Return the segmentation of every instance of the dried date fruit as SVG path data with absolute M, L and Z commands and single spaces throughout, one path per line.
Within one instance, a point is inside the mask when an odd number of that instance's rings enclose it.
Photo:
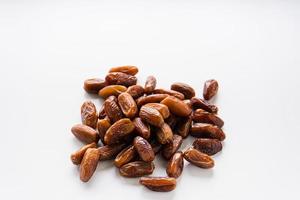
M 190 135 L 195 136 L 193 137 L 208 138 L 217 139 L 221 141 L 223 141 L 225 138 L 225 134 L 221 129 L 216 126 L 210 124 L 202 123 L 193 123 L 190 131 Z
M 98 121 L 97 125 L 98 133 L 103 144 L 105 144 L 104 139 L 105 134 L 107 130 L 108 130 L 111 125 L 109 121 L 110 120 L 104 119 L 102 119 Z
M 72 164 L 78 165 L 80 164 L 87 149 L 92 148 L 96 148 L 97 146 L 98 145 L 94 142 L 90 144 L 88 144 L 86 145 L 81 148 L 75 152 L 71 154 L 71 161 L 74 163 Z
M 205 169 L 214 167 L 214 161 L 211 157 L 206 154 L 199 151 L 193 148 L 190 148 L 186 150 L 183 155 L 185 160 L 186 160 L 191 163 L 201 168 L 205 168 Z
M 132 145 L 130 145 L 130 146 L 122 150 L 116 157 L 114 161 L 115 166 L 119 168 L 124 165 L 128 163 L 137 156 L 137 153 L 134 146 Z
M 174 190 L 176 186 L 176 179 L 172 177 L 142 177 L 139 182 L 143 185 L 147 187 L 149 189 L 153 191 L 162 192 L 168 192 Z
M 185 118 L 181 120 L 177 123 L 176 130 L 177 132 L 175 133 L 177 133 L 184 138 L 186 138 L 188 135 L 189 134 L 192 122 L 192 118 L 190 117 L 186 118 Z
M 146 139 L 149 139 L 150 137 L 151 132 L 150 131 L 150 127 L 149 125 L 144 123 L 141 119 L 141 118 L 138 117 L 133 120 L 133 123 L 135 127 L 136 132 L 142 137 Z
M 190 99 L 195 96 L 195 91 L 192 87 L 187 84 L 183 83 L 177 82 L 171 85 L 171 90 L 172 90 L 182 93 L 184 95 L 185 99 Z
M 172 128 L 170 129 L 174 129 L 179 122 L 180 122 L 180 118 L 179 117 L 174 115 L 175 114 L 170 113 L 170 116 L 164 121 Z
M 130 134 L 135 128 L 133 124 L 130 119 L 126 118 L 123 118 L 113 124 L 107 131 L 104 137 L 104 140 L 106 144 L 113 144 L 118 143 L 124 138 Z
M 159 143 L 164 144 L 171 142 L 173 137 L 173 133 L 171 128 L 170 127 L 167 123 L 163 123 L 162 127 L 158 128 L 156 132 L 157 139 Z
M 170 115 L 170 113 L 168 107 L 166 105 L 158 103 L 148 103 L 144 105 L 150 107 L 151 107 L 159 111 L 163 118 L 165 119 L 169 117 Z
M 103 119 L 107 116 L 106 115 L 104 107 L 104 104 L 103 104 L 100 109 L 99 112 L 98 117 L 99 119 Z
M 170 95 L 164 94 L 151 94 L 153 95 L 143 96 L 142 96 L 137 99 L 136 98 L 136 102 L 138 106 L 139 107 L 140 107 L 148 103 L 158 103 L 165 99 L 165 98 L 169 96 Z
M 105 100 L 104 103 L 104 109 L 107 116 L 110 120 L 111 122 L 115 122 L 123 118 L 123 115 L 121 110 L 118 105 L 117 101 L 118 101 L 116 97 L 115 96 L 111 96 Z
M 84 81 L 84 88 L 86 92 L 93 94 L 98 94 L 99 91 L 107 85 L 107 82 L 106 84 L 105 80 L 97 78 L 90 78 L 92 79 L 88 79 Z
M 219 127 L 219 128 L 223 127 L 224 123 L 224 122 L 221 118 L 216 115 L 205 111 L 201 109 L 198 109 L 194 111 L 192 118 L 194 122 L 205 123 L 207 123 L 215 125 Z
M 182 173 L 184 165 L 183 154 L 180 150 L 179 152 L 176 152 L 169 161 L 167 165 L 167 167 L 166 171 L 169 177 L 171 177 L 178 178 Z
M 159 111 L 151 107 L 146 106 L 142 106 L 139 113 L 140 118 L 144 121 L 152 125 L 157 127 L 161 127 L 164 123 L 164 120 L 162 116 Z
M 138 68 L 135 66 L 128 65 L 124 66 L 113 67 L 108 71 L 111 72 L 120 72 L 130 75 L 134 76 L 135 75 L 138 73 Z
M 135 117 L 138 111 L 138 109 L 135 101 L 129 93 L 124 92 L 118 96 L 118 100 L 119 106 L 120 106 L 123 113 L 126 117 L 131 118 Z
M 148 76 L 146 80 L 145 86 L 144 89 L 145 93 L 150 94 L 148 93 L 152 93 L 156 86 L 156 84 L 157 82 L 155 77 L 153 76 Z
M 133 142 L 133 144 L 141 159 L 146 162 L 150 162 L 154 160 L 155 156 L 154 152 L 151 146 L 148 142 L 148 141 L 143 138 L 139 136 L 136 136 Z
M 194 97 L 192 98 L 191 99 L 191 103 L 194 109 L 198 109 L 199 108 L 204 110 L 208 112 L 216 114 L 218 112 L 218 108 L 214 105 L 212 105 L 199 98 L 195 97 Z
M 160 152 L 162 148 L 162 144 L 160 144 L 157 140 L 153 139 L 154 140 L 151 140 L 150 144 L 153 150 L 155 155 Z
M 178 116 L 185 117 L 189 116 L 191 114 L 192 110 L 192 109 L 181 100 L 175 97 L 171 96 L 168 97 L 161 101 L 161 103 L 166 105 L 172 113 Z
M 119 170 L 120 174 L 125 177 L 131 177 L 131 178 L 144 176 L 145 175 L 149 175 L 153 173 L 155 167 L 153 163 L 153 162 L 136 161 L 123 165 Z
M 184 100 L 184 95 L 182 93 L 172 90 L 160 89 L 156 89 L 152 92 L 155 94 L 169 94 L 167 95 L 173 96 L 181 100 Z
M 135 99 L 139 97 L 143 96 L 144 92 L 144 88 L 142 86 L 138 85 L 133 85 L 129 87 L 128 88 L 126 92 L 128 93 Z
M 215 139 L 201 138 L 197 138 L 193 143 L 193 147 L 198 150 L 210 156 L 215 154 L 221 151 L 222 149 L 222 144 L 219 140 Z
M 72 127 L 71 131 L 76 138 L 83 142 L 87 144 L 89 144 L 93 142 L 95 142 L 97 143 L 99 139 L 99 136 L 97 132 L 92 128 L 88 126 L 81 124 L 77 124 Z
M 212 79 L 211 79 L 209 80 L 208 80 L 204 83 L 203 96 L 205 100 L 209 100 L 217 94 L 218 88 L 218 82 L 216 80 Z
M 95 129 L 97 124 L 98 117 L 97 115 L 97 111 L 95 106 L 91 101 L 87 101 L 83 103 L 81 107 L 81 116 L 82 122 L 83 124 L 91 127 Z
M 91 148 L 87 149 L 80 165 L 80 177 L 81 181 L 85 182 L 89 181 L 95 171 L 97 167 L 100 156 L 100 152 L 95 148 Z
M 127 87 L 132 85 L 136 85 L 137 82 L 137 78 L 135 76 L 129 75 L 125 73 L 121 72 L 110 72 L 105 78 L 106 82 L 110 85 L 123 85 Z
M 128 89 L 124 86 L 120 85 L 109 85 L 105 87 L 99 91 L 98 95 L 105 99 L 106 98 L 110 96 L 117 96 L 123 92 L 124 92 Z
M 173 155 L 180 147 L 183 141 L 182 137 L 179 135 L 174 134 L 171 141 L 170 142 L 163 145 L 162 154 L 163 157 L 167 160 L 169 160 Z
M 114 159 L 117 154 L 125 147 L 125 144 L 123 143 L 121 144 L 107 145 L 100 147 L 98 147 L 98 149 L 100 153 L 100 161 L 105 160 L 109 160 Z

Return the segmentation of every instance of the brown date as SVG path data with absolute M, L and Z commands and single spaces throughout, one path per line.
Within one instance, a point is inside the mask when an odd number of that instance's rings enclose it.
M 223 141 L 225 138 L 225 134 L 221 129 L 216 126 L 210 124 L 202 123 L 194 123 L 191 128 L 190 135 L 194 136 L 194 137 L 218 139 L 218 140 Z
M 203 96 L 205 100 L 209 100 L 214 97 L 217 93 L 218 89 L 219 85 L 218 87 L 218 82 L 216 80 L 212 79 L 205 81 L 203 92 Z
M 81 181 L 85 182 L 89 181 L 95 171 L 97 167 L 100 156 L 100 152 L 95 148 L 91 148 L 87 149 L 80 165 L 80 177 Z
M 150 94 L 148 93 L 152 93 L 156 86 L 156 84 L 157 82 L 155 77 L 153 76 L 148 76 L 146 80 L 145 86 L 144 89 L 145 93 Z
M 149 175 L 153 173 L 155 167 L 153 163 L 153 162 L 135 161 L 133 162 L 131 162 L 124 165 L 119 169 L 120 174 L 125 177 L 132 177 L 132 178 L 136 177 L 140 177 L 145 175 Z
M 178 116 L 185 117 L 189 116 L 191 114 L 192 110 L 190 107 L 181 100 L 175 97 L 171 96 L 168 97 L 161 101 L 161 103 L 166 105 L 172 113 Z
M 151 107 L 146 106 L 142 106 L 139 113 L 139 117 L 144 121 L 152 125 L 157 127 L 161 127 L 163 125 L 164 121 L 163 117 L 162 116 L 159 111 Z
M 120 106 L 123 113 L 126 117 L 131 118 L 135 117 L 138 111 L 138 109 L 135 101 L 129 93 L 123 92 L 125 93 L 121 93 L 118 97 L 118 101 L 119 105 Z
M 130 146 L 122 150 L 116 157 L 114 161 L 115 166 L 119 168 L 124 165 L 128 163 L 137 156 L 137 153 L 134 146 L 132 145 L 130 145 Z
M 176 152 L 169 161 L 167 165 L 167 167 L 166 171 L 169 177 L 171 177 L 178 178 L 181 174 L 183 170 L 184 165 L 183 154 L 183 153 L 179 151 L 180 152 Z
M 170 113 L 168 107 L 166 105 L 158 103 L 148 103 L 144 105 L 150 107 L 151 107 L 159 111 L 163 118 L 165 119 L 169 117 L 170 115 Z
M 174 134 L 171 141 L 170 142 L 163 145 L 162 154 L 163 157 L 167 160 L 169 160 L 173 155 L 180 147 L 183 141 L 182 137 L 179 135 Z
M 171 96 L 173 96 L 181 100 L 184 100 L 184 95 L 181 93 L 174 90 L 158 89 L 156 89 L 152 92 L 155 94 L 167 94 Z
M 164 99 L 170 95 L 164 94 L 151 94 L 153 95 L 143 96 L 142 96 L 137 99 L 136 98 L 136 102 L 138 106 L 139 107 L 140 107 L 148 103 L 158 103 L 162 101 Z
M 143 185 L 149 189 L 153 191 L 162 192 L 168 192 L 174 190 L 176 186 L 176 179 L 172 177 L 142 177 L 139 182 Z
M 113 96 L 111 96 L 105 100 L 104 103 L 104 109 L 107 116 L 111 122 L 115 122 L 123 118 L 123 115 L 121 110 L 117 102 L 118 102 L 117 97 Z
M 146 162 L 150 162 L 154 160 L 155 156 L 154 152 L 151 146 L 148 142 L 148 141 L 143 138 L 139 136 L 136 136 L 133 142 L 133 144 L 141 159 Z
M 144 88 L 142 86 L 138 85 L 133 85 L 129 87 L 128 87 L 126 92 L 128 93 L 135 99 L 142 96 L 144 93 Z
M 206 154 L 199 151 L 193 148 L 190 148 L 186 150 L 183 155 L 185 159 L 186 160 L 191 163 L 201 168 L 205 168 L 205 169 L 214 167 L 214 161 L 211 157 Z
M 142 118 L 138 117 L 133 120 L 133 123 L 135 127 L 136 132 L 142 137 L 146 139 L 149 139 L 150 137 L 151 132 L 150 131 L 150 127 L 149 125 L 144 123 L 141 119 Z
M 172 83 L 171 88 L 172 90 L 182 93 L 184 95 L 185 99 L 190 99 L 195 96 L 195 91 L 192 87 L 187 84 L 178 82 L 177 82 L 173 84 Z
M 120 72 L 130 75 L 134 76 L 135 75 L 138 73 L 138 68 L 135 66 L 128 65 L 124 66 L 113 67 L 108 71 L 111 72 Z
M 82 122 L 83 124 L 91 127 L 95 129 L 97 125 L 98 116 L 97 115 L 97 111 L 95 106 L 91 101 L 87 101 L 83 103 L 81 107 L 81 116 Z
M 87 144 L 89 144 L 93 142 L 95 142 L 97 143 L 99 139 L 99 136 L 97 132 L 92 128 L 88 126 L 81 124 L 77 124 L 72 127 L 71 131 L 76 138 L 83 142 Z
M 219 128 L 223 127 L 224 123 L 224 122 L 221 118 L 216 115 L 212 113 L 207 112 L 201 109 L 198 109 L 194 111 L 192 118 L 194 122 L 205 123 L 207 123 L 215 125 L 219 127 Z
M 110 96 L 117 96 L 123 92 L 124 92 L 128 89 L 124 86 L 120 85 L 109 85 L 105 87 L 99 91 L 98 95 L 105 99 L 106 98 Z
M 105 78 L 106 82 L 110 85 L 123 85 L 127 87 L 132 85 L 136 85 L 137 82 L 137 78 L 135 76 L 129 75 L 125 73 L 121 72 L 110 72 Z
M 193 147 L 198 150 L 210 156 L 215 154 L 221 151 L 222 149 L 222 144 L 219 140 L 215 139 L 203 138 L 197 138 L 193 143 Z
M 90 78 L 92 79 L 88 79 L 84 81 L 84 88 L 86 92 L 93 94 L 98 94 L 99 91 L 106 86 L 107 86 L 107 82 L 106 84 L 105 80 L 97 78 Z
M 159 128 L 157 129 L 156 134 L 157 137 L 156 137 L 159 143 L 164 144 L 171 142 L 173 137 L 173 133 L 171 128 L 170 127 L 167 123 L 163 123 L 163 125 Z
M 86 145 L 81 148 L 75 152 L 71 154 L 71 161 L 74 163 L 72 164 L 78 165 L 80 164 L 87 149 L 92 148 L 96 148 L 97 146 L 98 145 L 94 142 L 90 144 L 88 144 Z

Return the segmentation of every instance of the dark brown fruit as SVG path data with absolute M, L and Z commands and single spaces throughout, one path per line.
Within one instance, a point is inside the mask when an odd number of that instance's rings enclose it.
M 76 124 L 78 125 L 73 126 L 71 130 L 75 137 L 81 141 L 87 144 L 93 143 L 93 142 L 97 143 L 99 139 L 99 136 L 97 132 L 92 128 L 88 126 L 80 124 Z
M 219 85 L 218 87 L 218 82 L 216 80 L 212 79 L 211 80 L 207 80 L 204 85 L 203 94 L 203 96 L 205 100 L 209 100 L 214 97 L 217 93 L 218 89 Z
M 192 118 L 190 117 L 186 118 L 185 118 L 181 120 L 177 123 L 176 130 L 178 132 L 175 132 L 184 138 L 186 138 L 188 135 L 189 134 L 192 122 Z
M 201 109 L 197 109 L 196 112 L 195 110 L 192 117 L 194 122 L 205 123 L 207 123 L 215 125 L 219 127 L 219 128 L 223 127 L 224 123 L 224 122 L 221 118 L 216 115 L 205 111 Z
M 91 101 L 87 101 L 83 103 L 81 107 L 81 116 L 82 122 L 83 124 L 91 127 L 95 129 L 97 125 L 98 116 L 97 115 L 97 111 L 95 106 Z
M 151 107 L 146 106 L 142 106 L 139 113 L 140 118 L 144 121 L 152 125 L 157 127 L 161 127 L 164 123 L 164 120 L 162 116 L 159 111 Z
M 103 144 L 105 144 L 104 139 L 104 135 L 105 137 L 106 132 L 109 128 L 111 125 L 109 121 L 110 120 L 105 119 L 101 119 L 100 121 L 99 119 L 97 125 L 98 133 Z
M 146 162 L 150 162 L 154 160 L 155 156 L 154 152 L 151 146 L 148 142 L 148 141 L 143 138 L 139 136 L 136 136 L 133 142 L 133 144 L 141 159 Z
M 190 133 L 190 135 L 195 136 L 193 137 L 208 138 L 217 139 L 221 141 L 222 141 L 225 139 L 225 135 L 223 131 L 219 128 L 216 126 L 210 124 L 202 123 L 194 123 L 191 128 Z
M 125 177 L 140 177 L 145 175 L 149 175 L 153 173 L 155 167 L 154 166 L 153 162 L 135 161 L 133 162 L 131 162 L 124 165 L 119 169 L 120 174 Z
M 129 118 L 132 118 L 136 116 L 138 112 L 138 109 L 135 101 L 129 93 L 123 92 L 125 93 L 121 93 L 118 97 L 118 102 L 124 115 Z
M 144 106 L 146 106 L 151 107 L 159 111 L 163 118 L 165 119 L 169 117 L 170 115 L 170 113 L 168 107 L 166 105 L 159 103 L 149 103 Z
M 162 192 L 168 192 L 174 190 L 176 186 L 176 179 L 171 177 L 142 177 L 139 182 L 143 185 L 147 187 L 149 189 L 153 191 Z
M 136 132 L 142 137 L 146 139 L 149 139 L 150 137 L 151 132 L 150 131 L 150 127 L 149 125 L 144 123 L 141 119 L 141 118 L 138 117 L 133 120 L 133 123 L 135 127 Z
M 161 101 L 161 103 L 166 105 L 172 113 L 178 116 L 185 117 L 189 116 L 191 114 L 192 110 L 190 107 L 181 100 L 175 97 L 171 96 L 168 97 Z
M 127 87 L 132 85 L 136 85 L 137 81 L 137 78 L 134 76 L 130 75 L 120 72 L 112 72 L 108 74 L 105 79 L 108 84 L 111 85 L 123 85 Z
M 157 139 L 159 143 L 164 144 L 171 142 L 173 137 L 173 133 L 172 130 L 168 124 L 164 123 L 163 123 L 162 127 L 158 128 L 156 132 Z
M 173 96 L 181 100 L 184 100 L 184 95 L 182 93 L 172 90 L 160 89 L 156 89 L 152 92 L 155 94 L 169 94 L 167 95 Z
M 116 144 L 114 145 L 107 145 L 100 147 L 98 147 L 98 149 L 100 153 L 100 161 L 103 160 L 109 160 L 114 159 L 117 154 L 125 147 L 125 144 Z
M 193 148 L 189 148 L 189 149 L 185 151 L 183 157 L 184 155 L 185 160 L 186 160 L 191 163 L 201 168 L 205 168 L 205 169 L 214 167 L 214 161 L 211 157 L 206 154 L 199 151 Z
M 135 99 L 142 96 L 144 93 L 144 88 L 142 86 L 138 85 L 133 85 L 129 87 L 128 88 L 126 92 L 128 93 Z
M 222 149 L 222 144 L 219 140 L 215 139 L 201 138 L 197 138 L 193 143 L 193 147 L 198 150 L 210 156 L 215 154 L 221 151 Z
M 97 167 L 100 155 L 100 153 L 98 149 L 94 148 L 90 148 L 88 149 L 87 149 L 80 165 L 80 177 L 81 181 L 85 182 L 89 181 L 95 171 Z
M 153 76 L 148 76 L 146 80 L 145 86 L 144 89 L 145 93 L 150 94 L 148 93 L 152 93 L 156 86 L 156 84 L 157 82 L 155 77 Z
M 178 178 L 182 173 L 184 165 L 183 154 L 182 152 L 176 152 L 169 161 L 167 167 L 166 171 L 169 177 L 171 177 Z
M 71 154 L 71 161 L 74 163 L 72 164 L 78 165 L 80 164 L 87 149 L 92 148 L 96 148 L 97 146 L 98 145 L 94 142 L 90 144 L 88 144 L 86 145 L 81 148 L 75 152 Z
M 199 98 L 195 97 L 194 96 L 191 100 L 191 103 L 194 109 L 198 109 L 199 108 L 204 110 L 208 112 L 216 114 L 218 112 L 218 108 L 214 105 L 210 104 L 203 100 Z
M 182 83 L 177 82 L 177 83 L 172 84 L 171 87 L 172 90 L 182 93 L 185 97 L 185 99 L 189 99 L 195 96 L 195 90 L 190 86 L 188 84 Z
M 107 82 L 106 84 L 105 80 L 97 78 L 90 78 L 92 79 L 88 79 L 84 81 L 84 88 L 86 92 L 93 94 L 98 94 L 99 91 L 107 85 Z
M 171 142 L 168 143 L 164 145 L 163 144 L 162 155 L 166 160 L 169 160 L 173 155 L 180 147 L 183 141 L 182 137 L 179 135 L 174 134 L 172 138 Z
M 119 168 L 119 167 L 123 166 L 123 165 L 128 163 L 132 160 L 137 156 L 137 153 L 133 145 L 130 145 L 130 146 L 122 150 L 116 157 L 114 161 L 115 166 Z
M 164 99 L 170 95 L 164 94 L 151 94 L 153 95 L 143 96 L 142 96 L 137 99 L 136 98 L 136 102 L 139 108 L 140 107 L 148 103 L 158 103 L 162 101 Z
M 117 102 L 118 102 L 117 97 L 113 96 L 111 96 L 105 100 L 104 103 L 104 109 L 107 116 L 110 120 L 113 123 L 123 118 L 123 115 L 121 110 Z
M 135 66 L 128 65 L 124 66 L 113 67 L 108 71 L 111 72 L 120 72 L 130 75 L 134 76 L 135 75 L 138 73 L 138 68 Z

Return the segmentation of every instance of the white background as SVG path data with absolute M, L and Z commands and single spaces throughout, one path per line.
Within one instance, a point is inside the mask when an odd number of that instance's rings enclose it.
M 113 1 L 18 1 L 0 0 L 0 89 L 1 93 L 0 114 L 1 127 L 0 132 L 0 199 L 86 199 L 129 199 L 133 200 L 148 199 L 221 199 L 225 200 L 240 199 L 300 199 L 299 185 L 300 175 L 300 125 L 299 121 L 300 101 L 299 89 L 300 85 L 300 1 L 268 1 L 264 0 L 250 1 L 195 0 Z M 151 74 L 157 77 L 159 87 L 168 87 L 175 81 L 185 82 L 194 86 L 200 97 L 204 81 L 213 77 L 219 81 L 220 88 L 218 96 L 214 102 L 220 107 L 220 115 L 225 121 L 224 131 L 228 134 L 223 151 L 215 157 L 215 168 L 207 170 L 197 168 L 187 163 L 176 189 L 168 193 L 157 193 L 149 191 L 138 184 L 138 179 L 121 178 L 111 162 L 101 162 L 91 181 L 86 184 L 80 182 L 77 168 L 70 162 L 69 155 L 81 146 L 69 131 L 72 125 L 81 122 L 79 109 L 83 101 L 90 99 L 99 107 L 102 102 L 97 97 L 86 94 L 82 88 L 84 79 L 92 77 L 103 78 L 110 67 L 131 64 L 139 67 L 139 83 L 144 84 L 146 76 Z M 158 160 L 154 175 L 165 175 L 164 167 L 166 163 Z M 184 142 L 183 148 L 187 147 L 191 140 Z

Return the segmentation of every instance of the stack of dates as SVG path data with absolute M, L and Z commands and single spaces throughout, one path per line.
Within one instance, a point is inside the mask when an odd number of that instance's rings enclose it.
M 222 150 L 222 141 L 226 138 L 222 128 L 224 121 L 217 116 L 218 108 L 208 102 L 218 92 L 218 84 L 216 80 L 209 80 L 205 82 L 203 92 L 204 99 L 195 97 L 195 90 L 187 84 L 178 82 L 171 85 L 170 89 L 156 88 L 157 79 L 153 76 L 149 76 L 144 86 L 137 85 L 137 80 L 135 76 L 138 72 L 138 68 L 133 66 L 112 67 L 104 80 L 95 78 L 86 80 L 83 85 L 87 93 L 97 94 L 105 100 L 99 112 L 91 101 L 85 101 L 81 107 L 82 124 L 72 126 L 71 133 L 86 145 L 71 155 L 71 159 L 74 164 L 80 166 L 80 179 L 84 182 L 89 181 L 96 169 L 99 162 L 106 160 L 114 160 L 114 164 L 118 169 L 122 177 L 141 177 L 139 182 L 151 190 L 164 192 L 173 190 L 176 186 L 176 180 L 181 174 L 184 167 L 184 160 L 200 168 L 210 168 L 214 167 L 214 160 L 210 157 Z M 155 167 L 153 161 L 158 153 L 168 161 L 166 169 L 167 176 L 161 177 L 147 176 L 152 174 Z M 183 140 L 190 135 L 196 138 L 191 146 L 183 152 L 179 150 Z

